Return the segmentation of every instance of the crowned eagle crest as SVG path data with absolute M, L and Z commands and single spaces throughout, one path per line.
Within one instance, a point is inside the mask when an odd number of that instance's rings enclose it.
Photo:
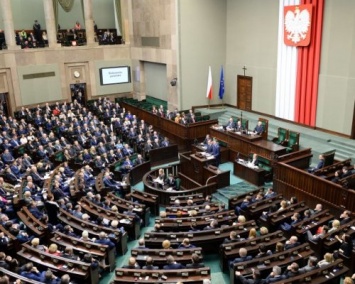
M 310 15 L 309 10 L 305 9 L 301 11 L 298 7 L 296 7 L 295 12 L 288 10 L 285 16 L 285 32 L 287 32 L 287 39 L 290 40 L 296 44 L 302 40 L 306 38 L 309 29 L 310 23 Z

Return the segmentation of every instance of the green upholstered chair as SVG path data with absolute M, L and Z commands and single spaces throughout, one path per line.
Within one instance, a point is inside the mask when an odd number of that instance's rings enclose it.
M 281 127 L 279 127 L 278 130 L 278 136 L 274 138 L 273 139 L 272 141 L 277 144 L 284 145 L 288 144 L 287 143 L 288 138 L 289 134 L 289 130 Z
M 291 152 L 298 151 L 299 149 L 299 141 L 300 133 L 292 131 L 289 131 L 289 136 L 286 147 L 287 147 L 287 152 Z
M 176 190 L 179 190 L 180 188 L 181 183 L 181 179 L 180 178 L 176 178 L 175 181 L 176 186 Z
M 264 131 L 261 136 L 262 136 L 263 139 L 266 140 L 268 139 L 268 120 L 264 118 L 259 118 L 259 121 L 261 121 L 264 129 Z

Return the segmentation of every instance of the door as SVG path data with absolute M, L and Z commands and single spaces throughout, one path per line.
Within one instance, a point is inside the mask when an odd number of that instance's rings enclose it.
M 2 115 L 9 116 L 10 112 L 9 114 L 8 101 L 8 93 L 0 93 L 0 114 Z
M 77 84 L 70 84 L 71 94 L 72 103 L 75 100 L 81 104 L 81 105 L 86 106 L 87 99 L 86 84 L 87 83 L 79 83 Z
M 252 77 L 248 76 L 237 75 L 237 108 L 241 109 L 242 110 L 251 111 L 252 107 Z

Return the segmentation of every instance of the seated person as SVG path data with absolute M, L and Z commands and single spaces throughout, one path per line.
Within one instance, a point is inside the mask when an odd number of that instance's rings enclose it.
M 285 231 L 291 231 L 292 227 L 292 225 L 296 224 L 296 223 L 301 221 L 301 217 L 300 213 L 296 212 L 291 216 L 291 222 L 289 223 L 285 222 L 282 224 L 281 225 L 281 229 Z
M 255 126 L 257 127 L 255 127 L 253 132 L 257 134 L 257 135 L 261 135 L 264 131 L 264 127 L 261 121 L 258 121 L 257 125 Z
M 232 268 L 235 263 L 238 263 L 251 260 L 253 256 L 247 255 L 248 252 L 246 248 L 243 247 L 239 249 L 239 257 L 238 257 L 233 260 L 229 262 L 229 266 Z
M 313 256 L 310 256 L 308 260 L 307 265 L 299 269 L 299 273 L 301 274 L 306 273 L 313 270 L 317 268 L 317 263 L 318 261 L 317 257 Z
M 234 242 L 236 242 L 240 240 L 240 236 L 238 236 L 236 231 L 231 231 L 229 237 L 224 239 L 223 245 L 224 244 Z
M 227 130 L 230 131 L 234 131 L 236 127 L 236 123 L 234 122 L 232 117 L 230 117 L 228 123 L 223 127 Z
M 235 130 L 237 132 L 243 132 L 244 130 L 243 125 L 242 127 L 242 122 L 239 120 L 237 123 Z
M 195 248 L 195 246 L 191 244 L 189 239 L 187 238 L 185 238 L 179 246 L 178 249 L 186 249 Z
M 140 267 L 135 258 L 134 257 L 130 257 L 128 261 L 128 264 L 123 266 L 122 268 L 131 269 L 140 269 Z
M 280 281 L 283 279 L 285 279 L 285 276 L 283 275 L 281 275 L 281 267 L 277 266 L 274 266 L 271 273 L 270 274 L 265 280 L 266 280 L 266 283 L 270 283 Z
M 242 202 L 240 205 L 241 206 L 236 206 L 235 211 L 236 215 L 239 215 L 243 213 L 243 210 L 246 210 L 248 206 L 252 203 L 252 197 L 248 195 Z
M 298 237 L 296 236 L 291 236 L 289 240 L 286 241 L 284 248 L 286 250 L 292 248 L 293 248 L 300 245 L 300 243 L 298 241 Z
M 28 262 L 30 263 L 25 264 L 24 269 L 20 274 L 20 275 L 30 279 L 32 280 L 41 281 L 41 273 L 35 266 L 34 267 L 32 262 Z
M 335 237 L 340 243 L 340 245 L 339 252 L 343 254 L 344 256 L 349 257 L 350 257 L 353 249 L 353 243 L 350 235 L 343 233 L 341 237 L 340 238 L 337 234 Z
M 169 177 L 165 180 L 165 184 L 170 188 L 173 190 L 177 189 L 176 188 L 176 181 L 174 177 L 173 178 L 173 174 L 170 173 L 168 176 Z
M 191 259 L 192 263 L 186 265 L 186 268 L 199 268 L 204 267 L 204 264 L 200 262 L 200 258 L 198 254 L 194 253 L 193 253 L 191 257 Z
M 299 266 L 298 263 L 294 262 L 292 263 L 290 264 L 292 265 L 287 266 L 287 268 L 283 274 L 285 277 L 286 278 L 290 278 L 296 276 L 300 274 L 299 270 Z
M 99 239 L 96 240 L 95 243 L 104 244 L 104 245 L 108 245 L 110 249 L 114 248 L 115 246 L 115 244 L 110 240 L 105 232 L 100 232 L 99 235 Z
M 336 172 L 335 170 L 334 176 L 331 180 L 332 182 L 337 183 L 342 177 L 342 172 L 341 170 L 337 170 Z
M 158 266 L 154 266 L 153 263 L 153 258 L 149 256 L 148 256 L 146 260 L 146 263 L 144 267 L 143 265 L 143 269 L 152 270 L 158 270 L 159 268 Z
M 318 262 L 317 266 L 320 267 L 326 266 L 332 263 L 334 260 L 333 254 L 328 252 L 329 253 L 325 253 L 324 258 L 320 261 Z
M 164 270 L 179 269 L 184 269 L 185 267 L 185 266 L 179 263 L 177 263 L 172 255 L 169 255 L 167 258 L 167 265 L 164 265 L 163 268 Z
M 327 233 L 329 229 L 328 226 L 324 225 L 320 227 L 319 227 L 316 233 L 317 234 L 312 235 L 312 234 L 309 229 L 306 231 L 309 242 L 310 241 L 316 242 Z
M 324 157 L 321 153 L 319 156 L 319 161 L 316 167 L 312 167 L 307 170 L 309 171 L 307 172 L 312 173 L 324 167 L 324 162 L 325 164 Z
M 253 166 L 258 166 L 259 165 L 258 156 L 258 155 L 254 153 L 253 156 L 252 161 L 249 163 Z

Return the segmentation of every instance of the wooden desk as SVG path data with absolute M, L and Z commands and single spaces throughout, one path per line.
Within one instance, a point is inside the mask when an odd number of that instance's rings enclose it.
M 172 140 L 179 145 L 180 150 L 185 149 L 190 149 L 195 139 L 203 139 L 209 132 L 209 128 L 219 122 L 216 120 L 210 120 L 193 123 L 186 126 L 165 118 L 163 118 L 148 111 L 140 108 L 137 106 L 131 105 L 123 101 L 119 101 L 120 105 L 126 109 L 126 111 L 131 111 L 131 113 L 142 119 L 147 123 L 152 125 L 159 130 L 160 133 L 168 137 Z
M 251 135 L 241 134 L 230 131 L 226 131 L 210 127 L 210 135 L 217 138 L 217 139 L 225 142 L 231 150 L 244 156 L 248 157 L 250 153 L 255 153 L 268 159 L 273 160 L 277 159 L 277 157 L 286 154 L 286 147 L 279 145 L 267 140 L 263 140 L 261 136 L 257 135 Z
M 249 182 L 258 186 L 263 186 L 265 181 L 265 171 L 264 169 L 256 168 L 251 168 L 249 167 L 245 164 L 241 162 L 234 161 L 234 175 L 235 175 Z
M 176 145 L 171 145 L 167 147 L 163 147 L 155 149 L 150 150 L 149 153 L 150 163 L 152 167 L 173 162 L 177 162 L 179 160 L 178 153 L 178 145 L 174 144 Z
M 202 267 L 204 268 L 190 269 L 168 270 L 154 270 L 132 269 L 117 268 L 115 272 L 116 276 L 112 283 L 114 284 L 141 283 L 176 283 L 180 281 L 184 283 L 195 284 L 202 284 L 204 279 L 210 279 L 210 267 Z
M 220 155 L 221 163 L 224 163 L 229 161 L 229 149 L 226 147 L 220 146 Z M 198 143 L 200 144 L 193 144 L 192 147 L 192 154 L 194 154 L 197 152 L 205 152 L 206 150 L 206 146 L 202 143 Z
M 187 153 L 180 154 L 180 172 L 185 175 L 194 180 L 198 183 L 202 185 L 215 181 L 217 184 L 217 188 L 225 187 L 230 185 L 230 171 L 222 171 L 217 168 L 213 167 L 209 165 L 213 159 L 202 157 L 197 156 L 199 155 Z

